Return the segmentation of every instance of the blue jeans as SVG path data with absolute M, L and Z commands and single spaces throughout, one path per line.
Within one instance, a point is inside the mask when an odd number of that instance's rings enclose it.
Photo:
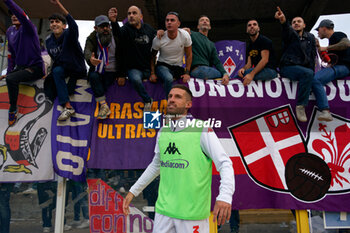
M 340 78 L 344 78 L 350 74 L 350 71 L 348 67 L 344 65 L 335 65 L 335 66 L 323 69 L 315 73 L 315 75 L 312 84 L 312 90 L 314 94 L 315 94 L 317 107 L 321 110 L 329 109 L 329 106 L 327 97 L 326 92 L 324 88 L 324 84 L 325 85 L 333 80 Z
M 143 79 L 148 79 L 150 76 L 150 70 L 143 70 L 143 71 L 136 69 L 132 69 L 127 71 L 128 77 L 133 87 L 146 104 L 147 103 L 151 102 L 151 98 L 146 91 L 146 90 L 142 82 L 143 82 Z
M 69 98 L 67 85 L 65 81 L 65 79 L 67 76 L 63 67 L 59 66 L 55 66 L 57 67 L 53 68 L 52 73 L 55 83 L 58 97 L 59 103 L 60 104 L 62 105 L 68 102 L 69 102 Z
M 298 82 L 297 95 L 297 105 L 307 106 L 312 85 L 313 75 L 314 77 L 314 72 L 312 69 L 308 68 L 299 65 L 295 65 L 293 66 L 287 66 L 281 67 L 280 72 L 281 76 L 289 79 L 295 81 L 300 81 Z
M 206 66 L 199 66 L 190 72 L 192 73 L 190 73 L 192 77 L 200 79 L 210 79 L 221 78 L 223 75 L 216 69 L 212 67 Z
M 277 71 L 273 69 L 269 68 L 264 68 L 258 73 L 254 76 L 254 80 L 269 80 L 273 79 L 277 77 Z M 244 72 L 244 76 L 248 74 L 253 71 L 254 68 L 249 68 Z
M 171 89 L 173 83 L 174 77 L 174 75 L 172 71 L 167 67 L 162 65 L 158 65 L 156 68 L 156 73 L 157 77 L 158 77 L 163 81 L 164 85 L 165 95 L 167 99 L 168 97 L 168 95 Z
M 90 72 L 88 75 L 88 79 L 90 83 L 94 96 L 97 102 L 98 102 L 102 101 L 106 99 L 105 94 L 106 90 L 107 92 L 108 87 L 112 85 L 116 79 L 117 75 L 116 76 L 116 72 L 106 72 L 102 74 L 100 74 L 97 72 Z
M 12 190 L 14 184 L 12 183 L 3 183 L 1 184 L 0 185 L 0 233 L 8 233 L 10 232 L 10 228 L 11 212 L 9 201 L 10 201 L 10 194 Z
M 238 232 L 239 228 L 240 218 L 239 214 L 239 210 L 231 210 L 231 211 L 230 224 L 231 231 Z
M 57 182 L 50 181 L 48 182 L 42 183 L 38 183 L 37 186 L 39 204 L 42 210 L 42 215 L 43 227 L 52 227 L 52 211 L 55 209 L 56 205 L 57 186 Z
M 87 196 L 85 190 L 86 186 L 87 185 L 81 182 L 77 182 L 72 180 L 68 180 L 69 185 L 68 194 L 70 190 L 72 193 L 72 200 L 75 204 L 74 205 L 74 220 L 79 222 L 80 218 L 80 207 L 82 210 L 82 212 L 84 219 L 89 219 L 89 213 Z

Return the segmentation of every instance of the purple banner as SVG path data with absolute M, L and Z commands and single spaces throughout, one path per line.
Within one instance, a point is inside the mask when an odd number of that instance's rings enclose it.
M 316 120 L 320 113 L 315 106 L 315 97 L 311 94 L 306 113 L 309 120 L 305 123 L 297 122 L 295 115 L 295 109 L 297 89 L 297 83 L 285 78 L 278 78 L 268 81 L 254 81 L 245 87 L 240 79 L 232 79 L 227 86 L 223 86 L 220 81 L 192 79 L 187 84 L 194 95 L 191 113 L 195 118 L 205 120 L 210 119 L 214 122 L 220 121 L 220 124 L 213 127 L 226 151 L 233 162 L 236 180 L 236 189 L 233 199 L 233 208 L 244 209 L 257 208 L 314 209 L 332 211 L 350 211 L 349 195 L 350 187 L 350 114 L 347 109 L 350 101 L 350 77 L 334 81 L 325 86 L 334 120 L 330 122 L 323 122 Z M 112 113 L 108 120 L 94 120 L 91 151 L 91 157 L 88 164 L 90 168 L 135 169 L 146 168 L 152 159 L 156 136 L 156 130 L 143 128 L 142 101 L 128 83 L 125 87 L 112 86 L 108 92 L 108 100 Z M 153 111 L 159 110 L 164 115 L 166 104 L 163 88 L 160 83 L 155 84 L 144 82 L 147 91 L 154 100 Z M 219 177 L 217 172 L 213 168 L 213 199 L 218 195 Z
M 52 120 L 52 135 L 51 139 L 52 147 L 52 157 L 55 172 L 59 175 L 77 181 L 86 181 L 86 164 L 90 143 L 95 102 L 90 88 L 86 80 L 77 80 L 76 93 L 70 97 L 70 101 L 76 113 L 69 119 L 65 121 L 56 121 L 63 108 L 58 103 L 58 99 L 55 100 Z
M 144 169 L 152 160 L 157 131 L 154 129 L 144 129 L 143 124 L 143 109 L 144 105 L 142 100 L 128 81 L 125 86 L 121 87 L 116 84 L 110 87 L 106 93 L 107 101 L 111 110 L 111 115 L 105 120 L 94 119 L 92 135 L 91 152 L 91 156 L 88 162 L 88 168 L 94 168 L 117 169 Z M 160 83 L 156 83 L 144 82 L 147 91 L 153 99 L 153 110 L 159 109 L 163 114 L 166 108 L 166 104 L 165 93 Z

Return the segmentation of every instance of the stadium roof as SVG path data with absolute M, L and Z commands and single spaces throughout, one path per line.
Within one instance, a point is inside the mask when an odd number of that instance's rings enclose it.
M 214 1 L 198 0 L 137 0 L 130 1 L 122 0 L 100 0 L 96 1 L 88 0 L 60 0 L 75 19 L 86 20 L 93 20 L 97 15 L 106 14 L 110 7 L 117 7 L 119 20 L 123 20 L 126 16 L 127 10 L 129 6 L 134 5 L 139 6 L 142 10 L 145 22 L 150 24 L 155 28 L 160 28 L 164 27 L 164 18 L 167 12 L 171 11 L 175 11 L 180 14 L 182 25 L 195 30 L 197 25 L 197 19 L 202 14 L 206 15 L 211 19 L 212 29 L 209 34 L 209 38 L 214 41 L 228 39 L 245 41 L 247 38 L 245 32 L 247 19 L 256 18 L 259 22 L 262 33 L 280 44 L 280 24 L 274 19 L 274 15 L 277 5 L 281 7 L 288 19 L 290 19 L 295 16 L 300 16 L 304 18 L 307 25 L 307 30 L 310 30 L 317 20 L 320 15 L 350 13 L 350 1 L 332 0 L 270 0 L 218 0 Z M 15 0 L 27 13 L 32 18 L 46 18 L 58 9 L 47 0 L 36 0 L 32 1 L 24 0 Z M 3 15 L 7 12 L 7 9 L 1 1 L 0 7 Z M 6 28 L 0 19 L 0 29 Z

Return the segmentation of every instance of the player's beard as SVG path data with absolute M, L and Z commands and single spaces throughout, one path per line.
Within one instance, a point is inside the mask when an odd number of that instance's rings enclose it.
M 104 47 L 108 46 L 111 43 L 112 37 L 111 31 L 109 34 L 99 33 L 99 39 L 102 46 Z

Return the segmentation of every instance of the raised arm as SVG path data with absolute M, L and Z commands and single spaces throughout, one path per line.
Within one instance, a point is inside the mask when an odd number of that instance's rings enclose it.
M 117 39 L 122 39 L 121 36 L 121 29 L 118 23 L 117 19 L 118 13 L 117 8 L 113 7 L 109 9 L 108 13 L 108 17 L 111 22 L 112 30 L 113 35 L 117 37 L 119 38 Z
M 63 15 L 66 16 L 69 14 L 69 13 L 65 7 L 64 7 L 60 1 L 61 0 L 50 0 L 51 3 L 57 6 L 58 6 L 58 7 Z
M 275 14 L 275 18 L 279 20 L 281 24 L 284 24 L 286 22 L 286 18 L 284 14 L 280 8 L 281 7 L 277 6 L 277 10 Z
M 24 28 L 24 30 L 32 32 L 33 34 L 37 34 L 35 26 L 33 25 L 29 18 L 25 13 L 22 8 L 17 5 L 14 1 L 10 0 L 4 0 L 4 2 L 12 13 L 16 16 L 18 20 Z

